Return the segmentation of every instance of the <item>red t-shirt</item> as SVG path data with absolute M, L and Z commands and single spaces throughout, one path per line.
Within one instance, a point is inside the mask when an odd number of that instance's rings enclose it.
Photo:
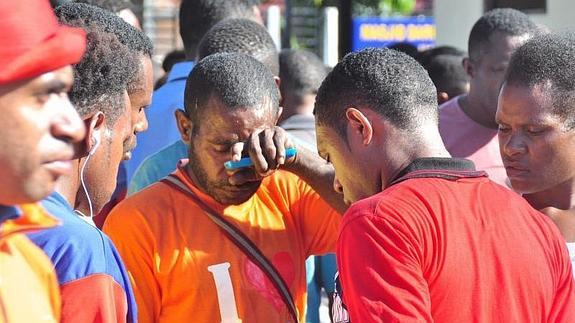
M 343 299 L 353 322 L 575 322 L 575 287 L 571 272 L 571 265 L 565 243 L 553 223 L 543 215 L 529 206 L 523 198 L 483 177 L 443 178 L 427 177 L 404 180 L 367 199 L 355 203 L 344 216 L 339 237 L 337 259 L 343 291 Z

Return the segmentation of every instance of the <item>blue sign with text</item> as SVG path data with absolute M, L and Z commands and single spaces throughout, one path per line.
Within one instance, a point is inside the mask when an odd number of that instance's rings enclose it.
M 353 19 L 353 27 L 352 50 L 355 51 L 368 47 L 386 47 L 398 43 L 408 43 L 413 45 L 420 49 L 431 47 L 435 45 L 436 29 L 433 17 L 422 16 L 424 17 L 357 17 Z

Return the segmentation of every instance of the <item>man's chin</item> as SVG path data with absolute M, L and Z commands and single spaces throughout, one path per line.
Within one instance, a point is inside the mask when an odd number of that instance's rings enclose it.
M 130 160 L 132 156 L 132 152 L 130 151 L 126 152 L 123 155 L 123 156 L 122 160 L 125 161 Z
M 221 189 L 219 194 L 211 194 L 214 199 L 221 204 L 226 205 L 238 205 L 246 202 L 256 193 L 259 188 L 261 181 L 257 181 L 243 187 L 231 187 L 228 189 Z

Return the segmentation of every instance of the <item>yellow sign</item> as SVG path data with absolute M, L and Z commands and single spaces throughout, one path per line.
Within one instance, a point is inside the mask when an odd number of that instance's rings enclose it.
M 381 23 L 373 24 L 367 23 L 360 26 L 360 30 L 359 37 L 361 41 L 397 42 L 410 42 L 431 41 L 435 40 L 436 32 L 436 28 L 434 24 L 413 24 L 391 23 Z

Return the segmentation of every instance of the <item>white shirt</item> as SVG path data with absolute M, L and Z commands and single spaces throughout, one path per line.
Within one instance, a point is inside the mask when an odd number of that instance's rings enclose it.
M 575 242 L 566 242 L 567 246 L 573 269 L 573 274 L 575 278 Z

